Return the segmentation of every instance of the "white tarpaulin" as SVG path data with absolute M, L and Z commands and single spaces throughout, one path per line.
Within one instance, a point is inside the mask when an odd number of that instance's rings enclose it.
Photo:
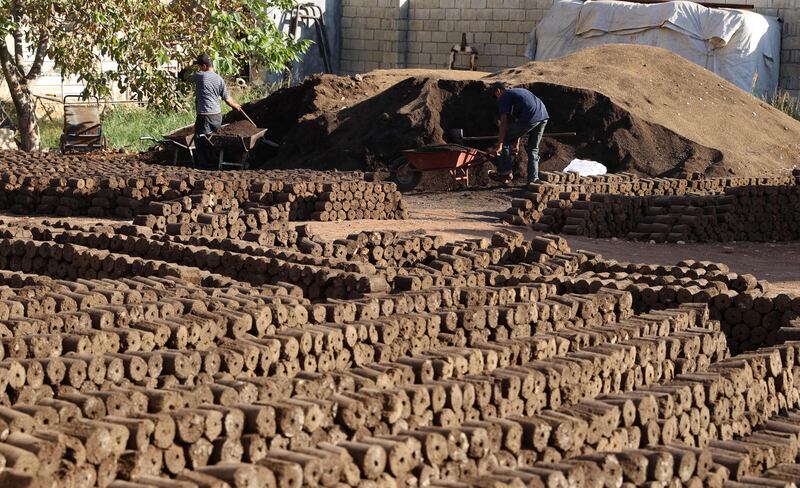
M 607 174 L 607 167 L 598 162 L 590 160 L 574 159 L 562 170 L 565 172 L 572 172 L 577 173 L 581 176 L 595 176 Z
M 640 44 L 664 48 L 684 57 L 730 81 L 747 92 L 768 93 L 777 89 L 778 84 L 781 35 L 780 20 L 745 10 L 707 8 L 692 2 L 680 1 L 657 4 L 640 4 L 616 1 L 587 1 L 566 0 L 555 2 L 531 33 L 528 54 L 529 59 L 542 60 L 560 57 L 588 47 L 606 44 Z

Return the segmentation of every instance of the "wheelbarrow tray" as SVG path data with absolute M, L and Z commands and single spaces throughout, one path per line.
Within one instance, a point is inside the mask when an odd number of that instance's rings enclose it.
M 243 149 L 247 151 L 251 150 L 262 136 L 269 130 L 265 128 L 263 129 L 258 129 L 254 132 L 247 134 L 224 134 L 212 133 L 210 137 L 210 142 L 216 147 L 220 149 Z
M 162 135 L 163 139 L 171 141 L 186 147 L 194 147 L 194 125 L 190 125 L 178 129 L 169 133 Z
M 415 150 L 407 150 L 403 151 L 405 157 L 410 164 L 416 169 L 420 171 L 446 170 L 470 166 L 478 157 L 482 152 L 471 148 L 455 146 L 441 146 L 439 147 L 432 147 Z

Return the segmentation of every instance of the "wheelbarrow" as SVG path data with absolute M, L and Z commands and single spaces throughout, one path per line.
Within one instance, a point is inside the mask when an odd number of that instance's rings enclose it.
M 422 173 L 436 171 L 448 171 L 456 181 L 463 182 L 465 186 L 469 188 L 469 170 L 493 161 L 497 157 L 493 154 L 460 144 L 461 142 L 476 141 L 481 142 L 497 140 L 497 135 L 487 136 L 465 137 L 463 129 L 451 129 L 450 136 L 456 143 L 426 146 L 419 149 L 402 151 L 402 155 L 390 167 L 400 191 L 409 191 L 415 188 L 421 180 Z M 559 133 L 546 133 L 543 137 L 555 138 L 576 136 L 576 132 L 563 132 Z M 512 156 L 516 158 L 516 149 L 512 149 Z
M 423 172 L 449 172 L 456 181 L 463 182 L 465 186 L 469 188 L 469 170 L 480 166 L 495 159 L 495 156 L 487 152 L 457 144 L 429 145 L 418 149 L 402 151 L 403 155 L 396 162 L 393 167 L 394 178 L 400 191 L 409 191 L 415 188 L 421 180 Z
M 243 134 L 235 133 L 230 133 L 224 130 L 226 126 L 222 126 L 218 131 L 211 134 L 209 139 L 212 145 L 218 152 L 218 169 L 249 169 L 251 161 L 250 154 L 257 144 L 262 143 L 276 148 L 280 145 L 264 137 L 268 129 L 264 128 L 253 128 L 252 131 Z
M 194 140 L 194 125 L 189 125 L 163 135 L 161 137 L 145 136 L 140 137 L 140 140 L 147 140 L 152 141 L 162 147 L 166 150 L 171 151 L 172 161 L 172 165 L 177 165 L 180 163 L 192 164 L 195 147 Z

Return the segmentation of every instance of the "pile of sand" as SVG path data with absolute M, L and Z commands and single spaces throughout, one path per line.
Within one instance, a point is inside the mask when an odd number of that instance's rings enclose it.
M 561 169 L 574 157 L 597 160 L 613 171 L 629 171 L 656 176 L 672 176 L 697 171 L 712 175 L 760 175 L 788 170 L 800 159 L 800 123 L 697 65 L 661 49 L 642 46 L 610 45 L 585 50 L 557 60 L 532 63 L 493 74 L 418 70 L 378 71 L 355 77 L 319 76 L 244 107 L 259 126 L 269 128 L 268 137 L 283 144 L 279 150 L 265 151 L 257 157 L 267 167 L 306 167 L 322 169 L 365 169 L 392 162 L 405 149 L 451 141 L 448 135 L 451 128 L 462 128 L 467 136 L 496 134 L 496 103 L 485 90 L 486 85 L 498 79 L 533 90 L 546 104 L 551 116 L 548 132 L 577 132 L 575 137 L 544 139 L 542 146 L 542 160 L 544 169 Z

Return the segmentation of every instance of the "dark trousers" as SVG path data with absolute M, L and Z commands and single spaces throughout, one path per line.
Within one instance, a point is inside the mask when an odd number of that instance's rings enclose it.
M 216 151 L 209 141 L 209 135 L 218 129 L 222 124 L 222 113 L 217 114 L 197 114 L 195 124 L 195 149 L 194 156 L 195 166 L 200 169 L 217 169 L 217 155 Z
M 513 162 L 511 152 L 512 147 L 520 137 L 529 135 L 525 147 L 528 159 L 527 168 L 527 176 L 528 182 L 532 182 L 538 179 L 539 173 L 539 146 L 548 120 L 544 120 L 531 124 L 521 124 L 516 121 L 509 123 L 500 156 L 496 161 L 497 170 L 499 175 L 509 175 L 512 171 L 512 164 Z

